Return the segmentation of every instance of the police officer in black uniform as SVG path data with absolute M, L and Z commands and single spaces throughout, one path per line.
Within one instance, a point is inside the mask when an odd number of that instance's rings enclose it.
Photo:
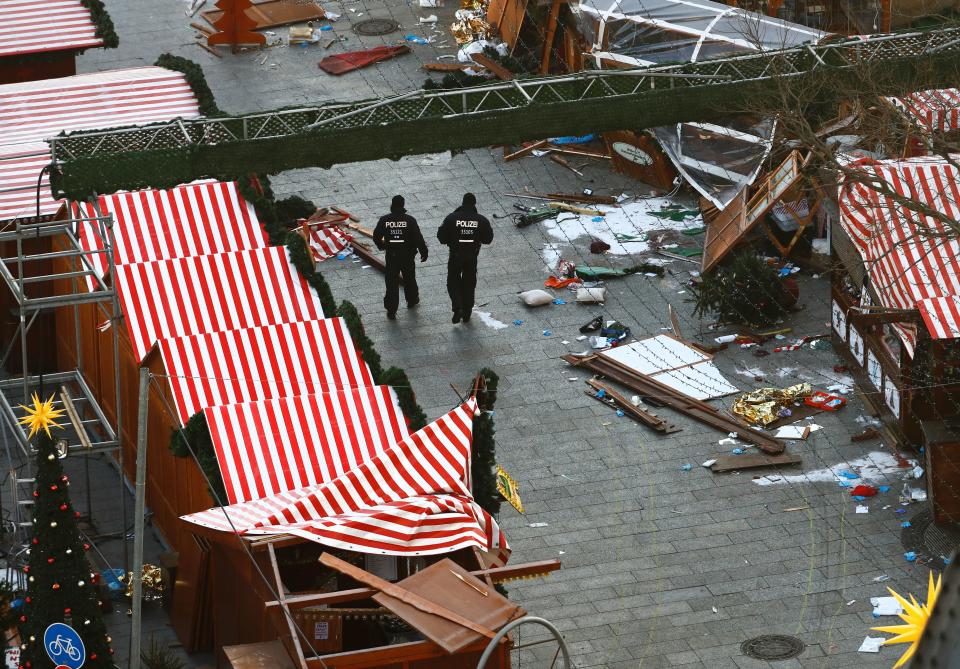
M 373 235 L 373 239 L 378 249 L 385 250 L 385 277 L 386 291 L 383 303 L 389 319 L 395 319 L 399 301 L 399 280 L 402 275 L 405 297 L 408 309 L 414 307 L 419 303 L 419 293 L 415 273 L 415 255 L 419 251 L 421 262 L 427 262 L 428 250 L 416 219 L 406 213 L 404 197 L 396 194 L 391 201 L 391 213 L 380 218 L 377 223 Z
M 447 288 L 452 304 L 453 314 L 452 323 L 469 322 L 474 304 L 474 294 L 477 278 L 477 261 L 481 244 L 490 244 L 493 239 L 493 231 L 489 221 L 477 212 L 475 194 L 467 193 L 463 196 L 462 205 L 445 218 L 437 233 L 438 240 L 449 247 L 449 254 L 447 280 Z

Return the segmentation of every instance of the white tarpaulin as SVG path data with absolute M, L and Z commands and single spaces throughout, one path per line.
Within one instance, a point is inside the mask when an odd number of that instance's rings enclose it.
M 570 6 L 577 19 L 579 29 L 589 44 L 588 56 L 594 59 L 596 67 L 636 67 L 682 62 L 697 62 L 816 43 L 827 35 L 823 31 L 708 0 L 583 0 Z M 772 120 L 741 119 L 720 125 L 705 123 L 688 123 L 655 128 L 654 133 L 667 155 L 687 181 L 719 209 L 725 208 L 741 190 L 754 181 L 770 149 L 775 126 Z
M 646 375 L 669 387 L 697 400 L 714 399 L 738 392 L 737 388 L 729 383 L 714 365 L 710 356 L 669 335 L 664 334 L 616 347 L 599 354 L 640 374 Z

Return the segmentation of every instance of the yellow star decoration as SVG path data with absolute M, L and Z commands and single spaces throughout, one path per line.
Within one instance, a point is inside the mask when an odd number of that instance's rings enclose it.
M 32 396 L 33 406 L 29 407 L 21 404 L 20 408 L 24 409 L 27 415 L 19 420 L 20 424 L 31 427 L 28 438 L 32 438 L 36 433 L 42 429 L 46 432 L 47 436 L 51 436 L 50 427 L 62 427 L 59 423 L 55 422 L 57 418 L 63 417 L 64 409 L 53 409 L 53 394 L 46 402 L 41 402 L 37 394 L 35 392 Z
M 899 617 L 907 624 L 903 625 L 880 627 L 875 627 L 871 629 L 898 635 L 884 641 L 884 645 L 903 643 L 911 644 L 892 669 L 897 669 L 905 664 L 914 654 L 942 587 L 942 579 L 939 574 L 935 580 L 931 571 L 929 577 L 927 602 L 923 604 L 917 602 L 912 594 L 909 602 L 890 588 L 887 589 L 891 594 L 900 603 L 904 610 Z

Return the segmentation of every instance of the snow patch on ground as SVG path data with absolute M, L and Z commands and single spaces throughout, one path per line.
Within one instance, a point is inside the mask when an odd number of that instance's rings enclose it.
M 483 312 L 474 310 L 473 313 L 482 323 L 496 330 L 502 329 L 508 327 L 508 325 L 492 317 L 491 312 Z
M 670 230 L 680 231 L 703 226 L 702 215 L 690 216 L 681 222 L 654 216 L 650 212 L 658 212 L 670 205 L 680 205 L 686 209 L 697 210 L 698 206 L 693 202 L 662 197 L 644 199 L 636 202 L 626 203 L 619 208 L 597 206 L 598 210 L 606 212 L 603 221 L 593 222 L 594 217 L 563 212 L 554 219 L 549 219 L 540 223 L 550 238 L 563 242 L 570 243 L 581 237 L 600 239 L 611 246 L 609 253 L 622 255 L 646 252 L 650 247 L 648 238 L 656 239 L 657 234 Z M 617 235 L 633 236 L 638 239 L 618 241 Z
M 912 460 L 907 460 L 910 466 L 906 468 L 900 467 L 897 460 L 892 454 L 885 452 L 872 452 L 863 457 L 839 463 L 830 467 L 795 475 L 783 475 L 775 474 L 753 479 L 754 483 L 764 486 L 793 483 L 834 482 L 846 482 L 852 485 L 868 482 L 888 482 L 895 479 L 912 477 L 912 469 L 917 463 Z M 840 475 L 840 472 L 851 472 L 860 476 L 856 479 L 849 479 Z
M 540 254 L 543 261 L 548 272 L 553 272 L 556 268 L 562 256 L 562 253 L 559 247 L 559 245 L 550 243 L 551 244 L 545 244 L 543 249 Z

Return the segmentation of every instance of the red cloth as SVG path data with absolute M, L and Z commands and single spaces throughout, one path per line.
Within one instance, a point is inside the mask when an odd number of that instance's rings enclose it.
M 332 75 L 338 75 L 366 67 L 374 63 L 390 59 L 410 51 L 409 47 L 402 45 L 397 46 L 380 46 L 366 50 L 349 52 L 328 56 L 319 62 L 319 68 Z
M 576 277 L 560 279 L 554 276 L 551 276 L 545 281 L 544 286 L 548 288 L 563 288 L 568 286 L 573 283 L 582 283 L 581 279 Z
M 858 485 L 851 490 L 851 496 L 855 496 L 870 497 L 875 496 L 878 492 L 878 488 L 872 486 L 862 485 Z

